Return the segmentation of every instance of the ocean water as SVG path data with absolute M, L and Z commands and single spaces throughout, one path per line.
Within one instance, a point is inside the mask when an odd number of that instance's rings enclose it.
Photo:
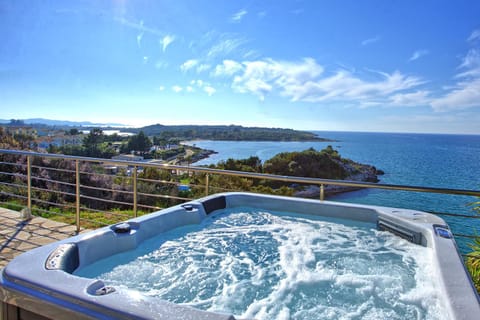
M 447 314 L 443 307 L 445 296 L 440 294 L 436 273 L 432 268 L 433 250 L 412 244 L 387 232 L 378 232 L 374 224 L 354 221 L 242 207 L 224 210 L 208 217 L 199 225 L 192 225 L 174 229 L 143 242 L 136 250 L 124 252 L 99 261 L 74 272 L 81 276 L 100 279 L 108 285 L 121 286 L 140 291 L 147 295 L 205 310 L 231 313 L 242 319 L 346 319 L 357 318 L 368 319 L 399 318 L 418 319 L 447 319 Z
M 403 185 L 459 189 L 480 190 L 480 135 L 453 135 L 431 134 L 334 132 L 315 131 L 321 137 L 336 140 L 331 142 L 254 142 L 216 141 L 194 141 L 189 143 L 205 149 L 212 149 L 219 153 L 195 163 L 194 165 L 204 165 L 232 158 L 241 159 L 256 155 L 262 160 L 266 160 L 281 152 L 294 151 L 301 151 L 312 147 L 319 150 L 331 145 L 340 152 L 341 156 L 362 163 L 373 165 L 386 173 L 380 177 L 380 183 Z M 408 192 L 372 189 L 346 193 L 328 198 L 329 200 L 405 208 L 427 211 L 475 215 L 470 204 L 480 199 L 469 196 L 440 195 L 416 192 Z M 455 233 L 468 234 L 480 234 L 480 220 L 458 218 L 446 216 L 442 216 Z M 467 237 L 456 237 L 457 243 L 463 253 L 469 252 Z

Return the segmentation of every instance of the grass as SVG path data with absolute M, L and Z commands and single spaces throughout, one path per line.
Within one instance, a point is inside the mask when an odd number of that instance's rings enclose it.
M 472 251 L 465 260 L 465 264 L 471 276 L 478 293 L 480 293 L 480 236 L 477 235 L 474 239 L 473 243 L 468 246 L 472 249 Z M 480 214 L 480 200 L 479 202 L 475 202 L 470 205 L 473 206 L 473 210 L 478 214 Z
M 80 224 L 82 228 L 93 229 L 113 224 L 136 217 L 133 210 L 113 209 L 109 211 L 100 212 L 85 210 L 80 210 Z M 74 225 L 76 222 L 76 211 L 70 207 L 58 208 L 49 208 L 48 211 L 37 206 L 32 206 L 32 215 L 49 219 L 56 221 Z M 2 207 L 12 210 L 19 211 L 25 207 L 25 204 L 18 202 L 12 201 L 10 202 L 6 202 L 1 204 Z M 137 210 L 137 216 L 148 214 L 149 211 Z

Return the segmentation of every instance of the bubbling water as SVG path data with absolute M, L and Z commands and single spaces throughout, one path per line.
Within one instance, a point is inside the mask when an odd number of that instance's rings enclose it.
M 386 232 L 378 232 L 372 224 L 346 220 L 267 211 L 250 208 L 226 209 L 207 218 L 200 225 L 178 228 L 144 242 L 134 251 L 119 254 L 97 262 L 76 272 L 77 275 L 101 279 L 109 285 L 126 287 L 140 291 L 147 295 L 209 311 L 231 313 L 241 318 L 270 319 L 375 319 L 383 318 L 400 319 L 442 319 L 447 313 L 443 308 L 434 277 L 433 256 L 431 249 L 412 244 Z

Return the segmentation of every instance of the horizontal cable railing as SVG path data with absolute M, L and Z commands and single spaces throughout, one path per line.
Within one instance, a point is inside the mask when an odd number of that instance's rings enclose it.
M 228 191 L 278 192 L 280 185 L 299 184 L 303 186 L 316 185 L 319 190 L 319 199 L 324 200 L 329 186 L 346 187 L 357 189 L 373 189 L 480 197 L 480 190 L 472 190 L 413 186 L 314 178 L 284 176 L 251 172 L 240 172 L 203 167 L 187 166 L 83 157 L 0 149 L 0 204 L 21 208 L 25 207 L 35 214 L 76 224 L 77 232 L 83 227 L 96 227 L 106 225 L 210 194 Z M 429 211 L 438 215 L 464 219 L 479 219 L 480 215 Z M 475 238 L 476 230 L 469 234 L 462 230 L 454 233 L 456 237 Z M 270 184 L 277 183 L 274 188 L 264 188 Z

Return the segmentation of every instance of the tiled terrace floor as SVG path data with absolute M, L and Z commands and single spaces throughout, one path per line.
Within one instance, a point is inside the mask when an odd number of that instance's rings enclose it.
M 3 208 L 0 208 L 0 268 L 4 267 L 11 260 L 22 253 L 40 246 L 70 237 L 76 234 L 76 226 L 54 221 L 39 217 L 35 217 L 30 220 L 23 220 L 20 213 L 18 212 Z M 89 230 L 82 230 L 83 233 Z

